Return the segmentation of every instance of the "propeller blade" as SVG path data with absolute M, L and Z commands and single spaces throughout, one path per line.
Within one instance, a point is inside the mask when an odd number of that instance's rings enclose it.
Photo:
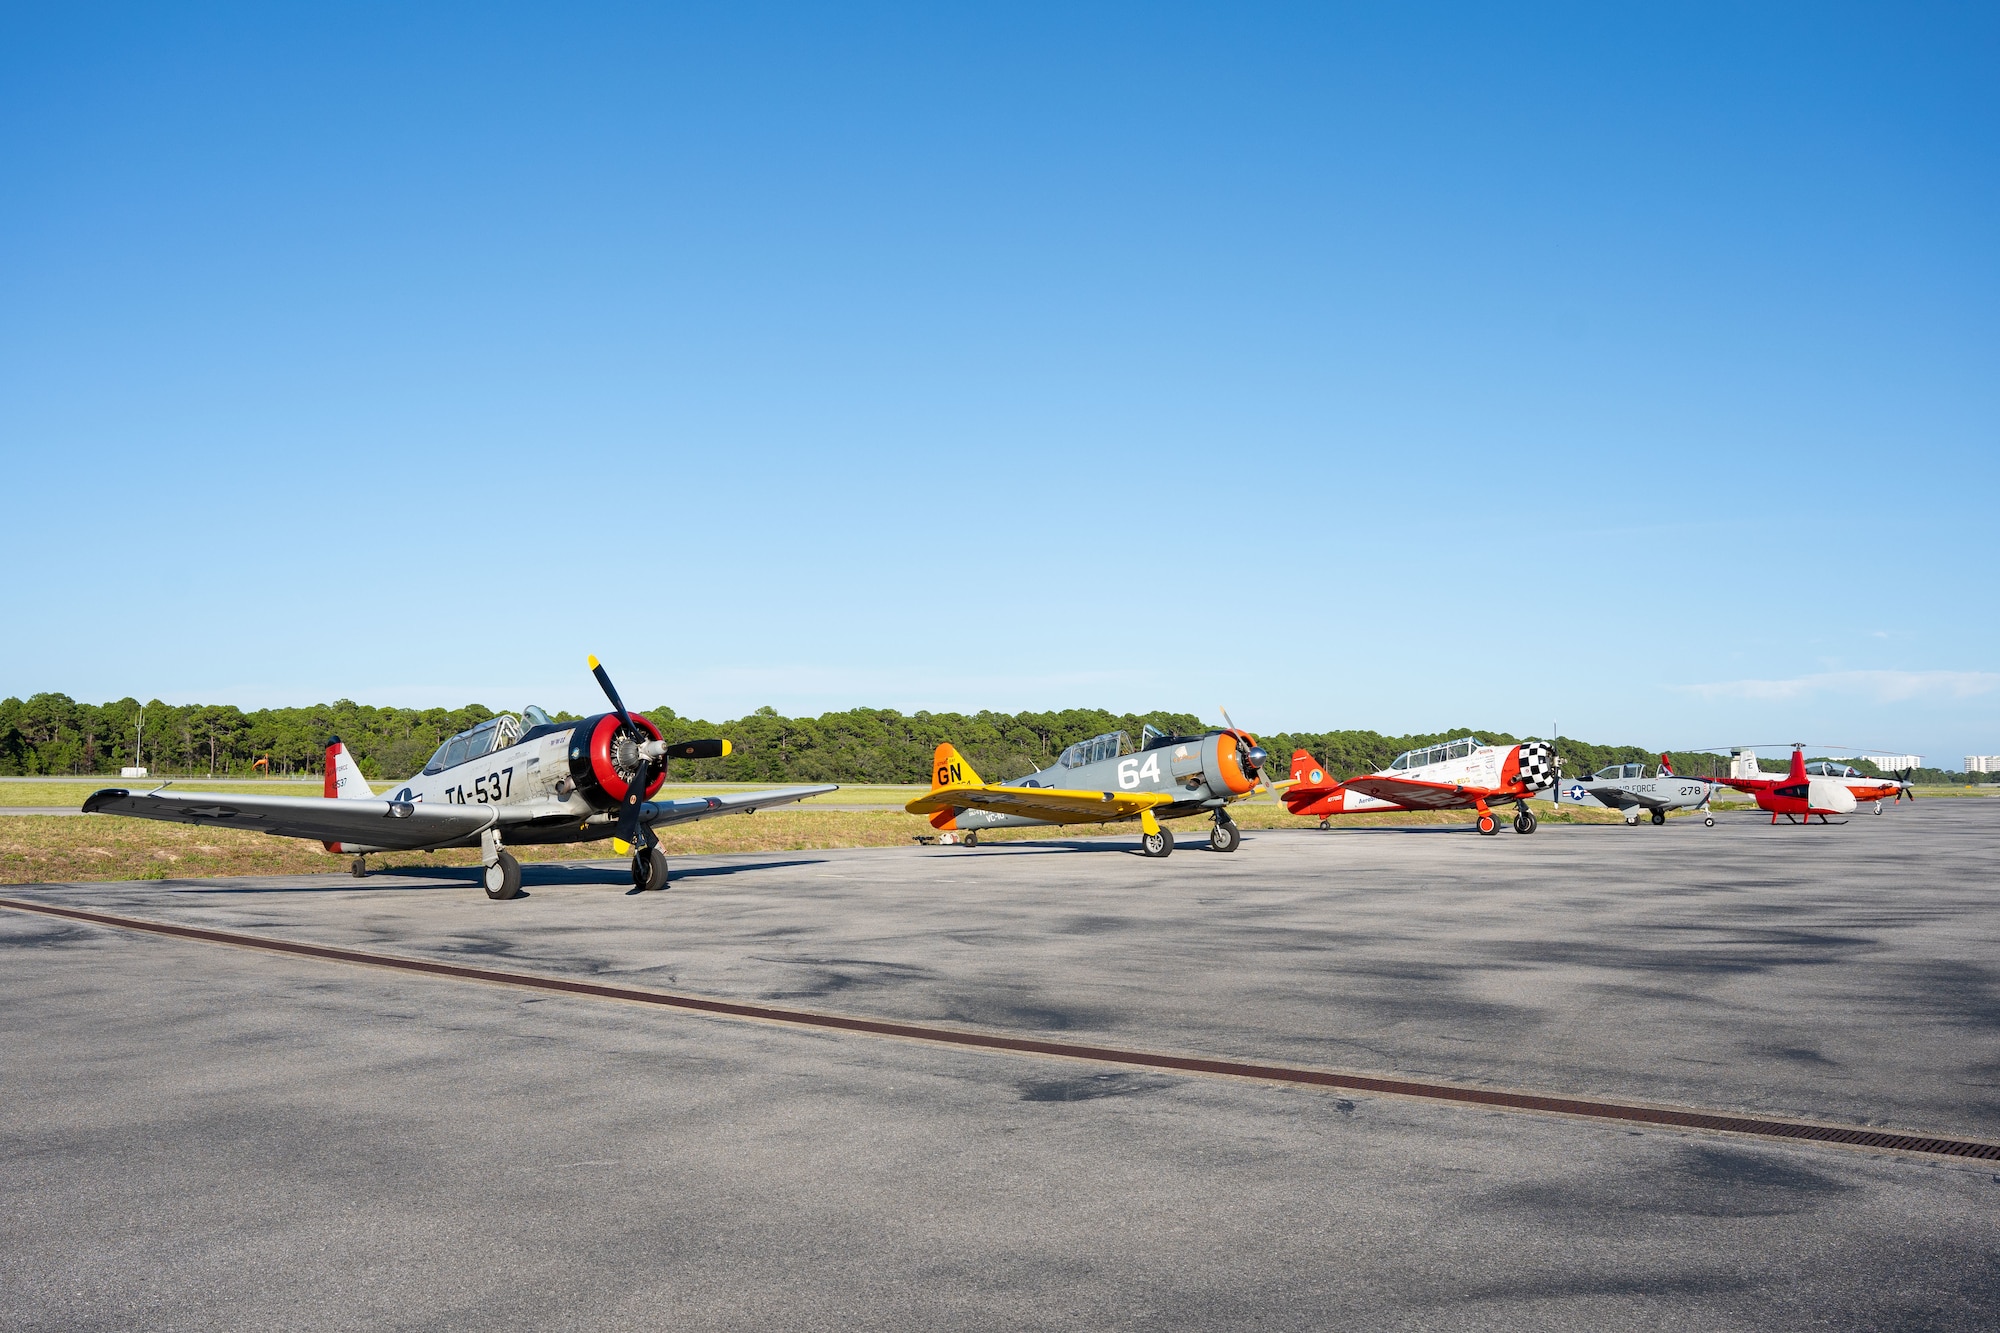
M 633 726 L 632 720 L 617 691 L 599 660 L 593 654 L 587 658 L 590 669 L 612 705 L 615 713 L 623 724 L 629 728 Z
M 699 759 L 712 759 L 726 756 L 733 752 L 731 742 L 725 739 L 707 739 L 674 743 L 666 746 L 663 754 L 668 758 Z
M 619 814 L 616 837 L 629 844 L 638 845 L 640 841 L 640 816 L 647 789 L 652 784 L 653 764 L 649 758 L 642 758 L 631 780 Z
M 1280 793 L 1267 773 L 1268 754 L 1260 744 L 1247 744 L 1242 738 L 1241 729 L 1236 726 L 1225 707 L 1218 707 L 1229 730 L 1238 733 L 1238 743 L 1243 762 L 1257 774 L 1257 779 L 1252 788 L 1253 793 L 1260 787 L 1271 792 L 1275 800 Z

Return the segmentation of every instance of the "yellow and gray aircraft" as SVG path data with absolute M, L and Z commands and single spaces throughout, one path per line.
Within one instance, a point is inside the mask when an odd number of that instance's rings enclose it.
M 1173 833 L 1158 820 L 1207 813 L 1213 821 L 1209 842 L 1212 851 L 1233 852 L 1241 842 L 1241 831 L 1227 813 L 1227 804 L 1253 792 L 1264 780 L 1265 753 L 1251 734 L 1229 727 L 1197 736 L 1171 736 L 1148 725 L 1135 746 L 1122 730 L 1071 744 L 1050 767 L 1005 783 L 985 784 L 950 743 L 939 745 L 934 755 L 931 792 L 906 804 L 908 812 L 931 816 L 930 823 L 942 831 L 960 831 L 964 846 L 976 846 L 979 832 L 990 828 L 1099 823 L 1138 819 L 1144 856 L 1169 856 L 1174 846 Z
M 490 719 L 445 741 L 422 771 L 387 797 L 376 797 L 339 738 L 328 741 L 323 798 L 157 789 L 140 795 L 118 788 L 98 790 L 84 802 L 83 811 L 208 826 L 241 828 L 322 842 L 330 852 L 354 855 L 353 874 L 363 876 L 368 853 L 480 847 L 484 882 L 489 899 L 512 899 L 521 895 L 521 867 L 505 845 L 587 842 L 611 837 L 620 854 L 631 851 L 634 892 L 665 889 L 669 867 L 654 830 L 660 826 L 789 803 L 837 790 L 835 785 L 799 786 L 675 800 L 654 801 L 671 758 L 716 758 L 731 752 L 726 739 L 667 743 L 649 718 L 628 712 L 605 670 L 594 656 L 587 661 L 613 710 L 574 722 L 554 722 L 538 707 Z

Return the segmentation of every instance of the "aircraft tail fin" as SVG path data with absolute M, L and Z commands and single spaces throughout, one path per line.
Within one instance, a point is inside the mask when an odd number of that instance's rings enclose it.
M 1665 777 L 1675 777 L 1670 756 L 1663 752 L 1660 756 L 1660 776 Z
M 1299 788 L 1317 788 L 1334 785 L 1324 769 L 1307 749 L 1300 748 L 1292 755 L 1291 778 L 1295 790 Z
M 984 785 L 981 779 L 954 746 L 947 742 L 939 744 L 934 753 L 932 772 L 932 791 L 947 788 Z
M 324 796 L 330 799 L 372 799 L 374 793 L 342 741 L 336 736 L 327 741 L 324 783 Z

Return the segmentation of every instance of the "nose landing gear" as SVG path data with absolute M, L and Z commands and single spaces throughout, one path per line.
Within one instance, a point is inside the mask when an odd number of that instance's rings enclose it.
M 1217 852 L 1233 852 L 1240 846 L 1241 836 L 1239 827 L 1223 813 L 1218 810 L 1212 829 L 1210 839 L 1210 850 Z

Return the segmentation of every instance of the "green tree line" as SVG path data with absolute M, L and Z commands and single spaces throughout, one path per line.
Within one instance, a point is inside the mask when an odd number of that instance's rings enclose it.
M 315 706 L 245 711 L 230 705 L 171 705 L 128 698 L 105 704 L 81 704 L 57 692 L 0 700 L 0 775 L 115 774 L 124 766 L 143 766 L 156 775 L 230 777 L 319 775 L 328 736 L 340 735 L 368 777 L 385 780 L 415 775 L 443 740 L 497 714 L 481 704 L 452 709 L 377 708 L 345 700 Z M 685 718 L 661 706 L 646 712 L 670 741 L 722 736 L 732 741 L 733 754 L 715 761 L 675 761 L 670 776 L 683 781 L 898 783 L 925 782 L 936 745 L 949 740 L 989 781 L 1017 777 L 1046 766 L 1074 741 L 1120 729 L 1136 738 L 1147 724 L 1175 734 L 1200 734 L 1204 724 L 1186 712 L 1116 713 L 1098 709 L 968 714 L 859 709 L 793 718 L 764 707 L 743 718 L 719 722 Z M 1462 729 L 1392 737 L 1369 731 L 1267 734 L 1261 738 L 1279 775 L 1289 772 L 1292 751 L 1304 747 L 1335 776 L 1346 777 L 1384 767 L 1400 751 L 1471 735 L 1502 745 L 1522 739 L 1504 732 Z M 1558 738 L 1565 774 L 1575 777 L 1615 763 L 1658 762 L 1656 750 Z M 1722 755 L 1676 754 L 1676 772 L 1710 775 L 1727 770 Z M 1964 783 L 1966 774 L 1926 768 L 1915 775 L 1919 781 Z

